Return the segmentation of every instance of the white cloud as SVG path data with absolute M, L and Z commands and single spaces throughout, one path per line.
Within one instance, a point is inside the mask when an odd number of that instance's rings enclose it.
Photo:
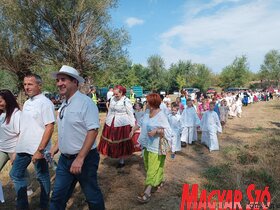
M 271 5 L 276 2 L 272 0 L 259 0 L 256 1 L 240 4 L 230 8 L 223 9 L 216 13 L 209 13 L 204 16 L 192 17 L 184 17 L 183 24 L 175 26 L 170 29 L 161 35 L 161 42 L 160 51 L 167 64 L 180 60 L 191 60 L 195 62 L 203 63 L 210 67 L 213 71 L 218 72 L 224 67 L 232 62 L 236 56 L 246 55 L 250 64 L 251 70 L 257 71 L 260 65 L 263 61 L 264 56 L 270 49 L 280 49 L 280 44 L 279 40 L 280 34 L 280 10 L 279 6 Z M 191 9 L 193 15 L 197 15 L 200 11 L 209 9 L 217 5 L 223 1 L 219 0 L 214 0 L 208 4 L 203 6 L 199 11 Z M 238 0 L 229 0 L 232 1 L 238 2 Z M 188 12 L 187 6 L 185 11 Z
M 138 18 L 132 17 L 130 17 L 126 19 L 125 22 L 128 26 L 128 27 L 132 27 L 136 25 L 140 25 L 144 23 L 144 20 Z
M 243 0 L 213 0 L 208 3 L 202 4 L 198 1 L 188 1 L 184 7 L 189 11 L 185 14 L 188 16 L 194 16 L 198 14 L 203 11 L 211 9 L 217 6 L 218 5 L 225 3 L 237 3 Z

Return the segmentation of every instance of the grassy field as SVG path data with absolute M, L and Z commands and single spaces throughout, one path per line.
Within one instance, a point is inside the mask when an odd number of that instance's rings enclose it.
M 153 194 L 152 200 L 148 204 L 142 205 L 138 203 L 135 198 L 144 188 L 144 183 L 145 173 L 143 165 L 143 161 L 139 153 L 135 154 L 126 161 L 126 167 L 121 170 L 116 170 L 117 160 L 101 157 L 99 172 L 99 182 L 105 198 L 106 209 L 112 210 L 149 209 L 179 209 L 182 191 L 182 187 L 184 183 L 193 184 L 198 183 L 200 190 L 205 189 L 209 191 L 216 189 L 239 189 L 245 192 L 249 184 L 254 183 L 257 189 L 263 189 L 268 185 L 272 198 L 272 203 L 276 204 L 280 204 L 280 153 L 280 101 L 276 100 L 268 102 L 261 102 L 243 108 L 242 118 L 237 118 L 229 120 L 225 130 L 219 137 L 220 147 L 220 151 L 209 153 L 208 149 L 199 143 L 187 147 L 177 154 L 174 160 L 167 157 L 165 171 L 166 184 L 160 191 Z M 4 187 L 4 191 L 6 198 L 6 202 L 0 205 L 0 209 L 14 209 L 15 201 L 15 196 L 12 183 L 9 180 L 8 173 L 10 169 L 10 165 L 8 164 L 1 173 L 1 180 Z M 83 195 L 78 184 L 74 193 L 68 204 L 68 209 L 88 209 Z M 32 175 L 33 182 L 32 187 L 35 192 L 30 198 L 31 209 L 37 209 L 39 201 L 39 190 L 36 178 Z M 105 114 L 101 114 L 101 123 L 104 123 Z M 55 176 L 52 170 L 52 183 Z M 56 139 L 56 131 L 53 139 Z M 33 170 L 31 165 L 29 170 Z

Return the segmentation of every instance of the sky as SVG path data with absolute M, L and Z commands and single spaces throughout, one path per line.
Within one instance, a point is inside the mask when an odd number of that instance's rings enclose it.
M 147 58 L 153 55 L 159 55 L 164 59 L 166 68 L 169 68 L 170 64 L 176 63 L 180 60 L 190 60 L 194 63 L 200 63 L 204 64 L 216 73 L 221 72 L 223 68 L 232 63 L 236 57 L 247 56 L 250 70 L 254 72 L 259 71 L 261 63 L 263 63 L 265 54 L 274 49 L 280 51 L 280 0 L 119 0 L 118 7 L 114 9 L 110 12 L 112 17 L 112 25 L 118 28 L 122 27 L 126 29 L 130 36 L 130 44 L 126 46 L 130 58 L 134 64 L 138 64 L 147 65 Z

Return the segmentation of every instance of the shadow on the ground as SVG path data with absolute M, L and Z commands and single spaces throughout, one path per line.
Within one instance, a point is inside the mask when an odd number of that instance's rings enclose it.
M 270 123 L 278 127 L 280 127 L 280 122 L 276 122 L 270 121 Z
M 270 105 L 270 107 L 272 107 L 274 109 L 280 109 L 280 104 L 272 104 L 274 105 Z M 278 102 L 280 103 L 280 101 Z

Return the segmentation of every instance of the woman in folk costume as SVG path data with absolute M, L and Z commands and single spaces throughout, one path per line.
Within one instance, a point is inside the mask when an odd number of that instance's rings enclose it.
M 147 110 L 144 116 L 140 122 L 132 129 L 130 136 L 133 136 L 134 132 L 141 127 L 141 132 L 138 141 L 141 145 L 144 150 L 144 164 L 146 172 L 145 189 L 143 193 L 137 197 L 137 200 L 142 203 L 147 203 L 151 197 L 152 189 L 157 189 L 158 187 L 162 187 L 164 172 L 164 165 L 166 157 L 166 154 L 163 154 L 160 149 L 160 139 L 163 135 L 167 139 L 170 145 L 174 145 L 175 139 L 166 115 L 159 107 L 161 103 L 161 99 L 159 94 L 153 93 L 147 96 Z
M 127 90 L 123 86 L 119 85 L 114 87 L 114 96 L 111 98 L 108 112 L 98 148 L 99 152 L 104 155 L 114 158 L 121 158 L 117 167 L 120 168 L 124 166 L 124 158 L 131 155 L 134 151 L 134 147 L 132 139 L 129 136 L 132 128 L 135 124 L 135 118 L 134 118 L 132 105 L 129 99 L 125 95 Z
M 222 131 L 221 123 L 217 114 L 214 110 L 215 104 L 214 102 L 210 102 L 209 111 L 205 112 L 205 113 L 202 118 L 201 124 L 202 136 L 201 142 L 207 146 L 209 147 L 210 152 L 214 150 L 219 150 L 219 144 L 217 136 L 217 132 L 221 133 Z
M 170 105 L 172 106 L 171 111 L 171 112 L 168 116 L 168 121 L 173 132 L 175 136 L 176 140 L 175 144 L 174 145 L 174 151 L 176 152 L 181 150 L 181 142 L 180 138 L 181 128 L 181 121 L 180 123 L 181 115 L 179 113 L 179 105 L 175 102 L 174 102 Z
M 181 141 L 181 145 L 182 147 L 186 147 L 187 144 L 192 144 L 192 142 L 197 140 L 197 127 L 199 126 L 200 122 L 200 120 L 193 106 L 192 101 L 191 99 L 187 99 L 187 106 L 184 110 L 181 117 L 181 124 L 182 130 Z

